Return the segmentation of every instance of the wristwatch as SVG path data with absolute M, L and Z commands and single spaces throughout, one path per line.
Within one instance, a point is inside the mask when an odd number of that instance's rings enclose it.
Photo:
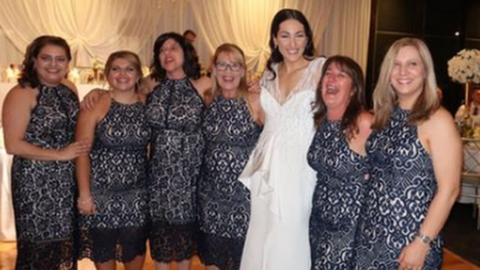
M 432 241 L 432 239 L 428 236 L 423 234 L 419 231 L 418 233 L 417 231 L 416 237 L 417 237 L 425 244 L 430 245 Z

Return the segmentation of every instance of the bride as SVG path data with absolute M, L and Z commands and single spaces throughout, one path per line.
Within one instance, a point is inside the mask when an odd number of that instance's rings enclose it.
M 309 222 L 312 196 L 316 178 L 314 171 L 307 165 L 307 151 L 314 134 L 312 104 L 325 58 L 315 58 L 311 29 L 304 15 L 299 10 L 283 9 L 278 12 L 272 21 L 269 44 L 272 52 L 267 64 L 267 70 L 261 80 L 261 104 L 265 114 L 265 126 L 255 149 L 240 179 L 251 190 L 251 219 L 242 258 L 241 270 L 273 270 L 310 269 Z

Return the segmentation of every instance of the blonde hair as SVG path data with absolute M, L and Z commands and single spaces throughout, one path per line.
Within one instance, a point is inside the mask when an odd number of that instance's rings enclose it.
M 383 128 L 389 123 L 391 114 L 398 102 L 397 94 L 391 84 L 390 80 L 396 57 L 401 49 L 408 46 L 414 47 L 418 52 L 424 67 L 425 78 L 422 92 L 415 102 L 408 120 L 408 124 L 416 125 L 428 119 L 432 113 L 439 109 L 440 103 L 437 92 L 437 86 L 432 57 L 426 44 L 418 38 L 402 38 L 393 43 L 386 54 L 382 63 L 378 80 L 373 94 L 374 112 L 374 120 L 371 128 L 378 130 Z
M 135 90 L 138 91 L 140 86 L 141 81 L 143 77 L 143 72 L 141 66 L 141 62 L 137 54 L 134 53 L 134 52 L 122 50 L 123 51 L 118 51 L 111 54 L 110 55 L 105 65 L 105 75 L 108 79 L 108 77 L 111 71 L 113 62 L 117 59 L 124 59 L 128 61 L 135 69 L 139 77 L 135 85 Z
M 243 51 L 236 45 L 228 43 L 224 43 L 217 48 L 212 59 L 212 63 L 214 66 L 218 58 L 221 53 L 225 53 L 233 56 L 234 61 L 242 66 L 246 74 L 246 68 L 245 57 Z M 248 95 L 246 76 L 244 75 L 240 80 L 239 85 L 237 89 L 239 99 L 240 98 L 244 98 L 248 104 L 247 93 Z M 220 94 L 219 91 L 220 87 L 219 87 L 215 73 L 212 73 L 211 77 L 213 82 L 212 90 L 213 96 Z

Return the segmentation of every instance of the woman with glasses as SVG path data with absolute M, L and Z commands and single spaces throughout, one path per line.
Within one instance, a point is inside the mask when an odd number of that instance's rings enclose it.
M 247 91 L 246 71 L 245 57 L 241 49 L 234 44 L 223 44 L 218 47 L 213 57 L 213 70 L 212 74 L 214 98 L 212 103 L 208 107 L 203 125 L 203 131 L 206 143 L 204 159 L 199 184 L 199 220 L 201 233 L 199 251 L 202 260 L 209 270 L 238 270 L 242 253 L 250 215 L 250 195 L 248 189 L 238 181 L 238 177 L 246 164 L 260 134 L 263 117 L 258 98 L 258 93 L 251 93 Z

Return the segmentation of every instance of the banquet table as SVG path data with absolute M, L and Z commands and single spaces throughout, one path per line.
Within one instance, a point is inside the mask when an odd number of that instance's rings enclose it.
M 0 241 L 15 241 L 15 231 L 13 209 L 11 198 L 11 190 L 10 171 L 12 160 L 12 156 L 8 154 L 4 148 L 3 139 L 3 128 L 0 128 Z M 16 83 L 0 83 L 0 113 L 2 109 L 4 100 L 8 92 Z M 80 101 L 91 89 L 98 88 L 105 88 L 99 85 L 79 84 L 81 85 L 76 85 L 79 95 Z

